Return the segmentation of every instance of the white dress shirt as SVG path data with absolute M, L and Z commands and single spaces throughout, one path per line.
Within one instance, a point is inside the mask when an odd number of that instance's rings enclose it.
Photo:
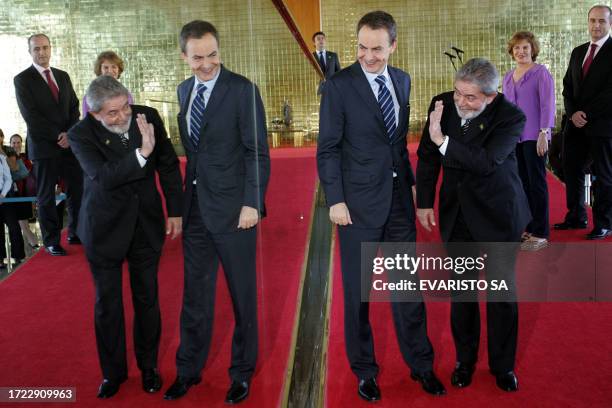
M 197 94 L 197 88 L 199 84 L 203 84 L 207 87 L 203 94 L 204 100 L 204 106 L 206 107 L 210 98 L 212 92 L 221 71 L 221 67 L 220 66 L 214 78 L 208 81 L 200 81 L 197 76 L 194 76 L 194 86 L 191 93 L 190 99 L 186 116 L 186 121 L 189 132 L 191 133 L 191 110 L 193 102 Z
M 596 42 L 591 41 L 588 48 L 582 63 L 583 66 L 586 61 L 590 52 L 591 46 L 592 44 L 596 44 L 597 46 L 594 53 L 593 58 L 595 58 L 601 49 L 603 45 L 608 39 L 610 37 L 610 33 L 601 39 Z
M 374 94 L 376 100 L 378 101 L 378 97 L 379 85 L 376 79 L 379 75 L 383 75 L 386 79 L 386 85 L 389 90 L 393 100 L 395 116 L 396 126 L 399 126 L 399 104 L 394 88 L 392 81 L 388 72 L 387 66 L 386 65 L 382 73 L 383 74 L 370 73 L 362 69 L 371 87 Z
M 45 70 L 49 70 L 50 75 L 57 88 L 59 89 L 56 78 L 54 76 L 53 72 L 49 66 L 49 68 L 45 68 L 35 63 L 32 64 L 42 77 L 46 83 L 48 83 L 46 75 L 44 72 Z

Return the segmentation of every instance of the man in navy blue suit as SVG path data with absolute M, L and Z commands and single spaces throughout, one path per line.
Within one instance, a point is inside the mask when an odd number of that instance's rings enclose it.
M 375 401 L 380 399 L 380 392 L 376 379 L 379 369 L 375 359 L 373 339 L 369 319 L 369 302 L 360 295 L 371 280 L 371 271 L 362 276 L 360 258 L 361 244 L 365 242 L 414 242 L 416 238 L 415 214 L 412 190 L 414 178 L 409 161 L 406 140 L 408 131 L 410 78 L 407 73 L 387 65 L 387 61 L 397 46 L 395 20 L 387 12 L 375 11 L 363 16 L 357 26 L 358 48 L 357 55 L 358 61 L 329 78 L 323 91 L 320 112 L 320 130 L 317 155 L 319 177 L 327 198 L 331 221 L 338 226 L 344 293 L 344 320 L 346 349 L 351 368 L 358 379 L 358 393 L 364 400 Z M 433 349 L 427 335 L 425 306 L 419 295 L 417 302 L 392 302 L 392 311 L 397 337 L 402 355 L 411 370 L 411 378 L 420 382 L 426 392 L 436 395 L 444 395 L 445 389 L 433 372 Z
M 212 335 L 217 271 L 220 261 L 224 270 L 233 305 L 235 324 L 229 373 L 231 382 L 226 398 L 226 403 L 237 403 L 248 397 L 250 380 L 254 372 L 258 350 L 256 282 L 256 226 L 265 213 L 264 197 L 270 173 L 270 164 L 265 115 L 262 99 L 256 86 L 246 78 L 227 70 L 221 63 L 217 28 L 208 22 L 196 20 L 185 25 L 181 31 L 180 42 L 183 58 L 195 75 L 178 85 L 179 110 L 178 121 L 181 138 L 187 157 L 185 184 L 185 207 L 183 212 L 184 290 L 180 329 L 180 344 L 176 355 L 177 379 L 164 395 L 165 399 L 172 400 L 184 396 L 190 387 L 201 382 L 200 373 L 207 359 Z

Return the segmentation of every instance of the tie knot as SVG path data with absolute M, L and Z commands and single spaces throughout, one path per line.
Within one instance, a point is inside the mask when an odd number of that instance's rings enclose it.
M 386 82 L 386 77 L 384 75 L 380 75 L 376 77 L 375 80 L 380 86 L 385 86 Z
M 207 88 L 204 84 L 200 83 L 197 86 L 196 92 L 201 96 L 206 90 Z

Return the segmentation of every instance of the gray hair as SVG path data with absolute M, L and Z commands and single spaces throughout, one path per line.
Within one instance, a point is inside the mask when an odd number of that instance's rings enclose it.
M 88 87 L 85 97 L 91 112 L 99 112 L 102 108 L 105 102 L 113 98 L 120 96 L 128 96 L 129 94 L 128 90 L 118 81 L 112 77 L 107 75 L 101 75 L 92 81 Z
M 472 58 L 465 63 L 457 72 L 455 76 L 455 81 L 462 81 L 471 83 L 477 85 L 484 94 L 489 95 L 495 94 L 498 88 L 500 79 L 499 74 L 494 65 L 489 61 L 483 58 Z

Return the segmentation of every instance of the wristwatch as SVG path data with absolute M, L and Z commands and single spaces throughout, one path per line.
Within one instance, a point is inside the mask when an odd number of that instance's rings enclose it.
M 447 138 L 447 137 L 448 136 L 444 135 L 443 134 L 442 141 L 439 145 L 437 145 L 438 148 L 442 146 L 445 142 Z

